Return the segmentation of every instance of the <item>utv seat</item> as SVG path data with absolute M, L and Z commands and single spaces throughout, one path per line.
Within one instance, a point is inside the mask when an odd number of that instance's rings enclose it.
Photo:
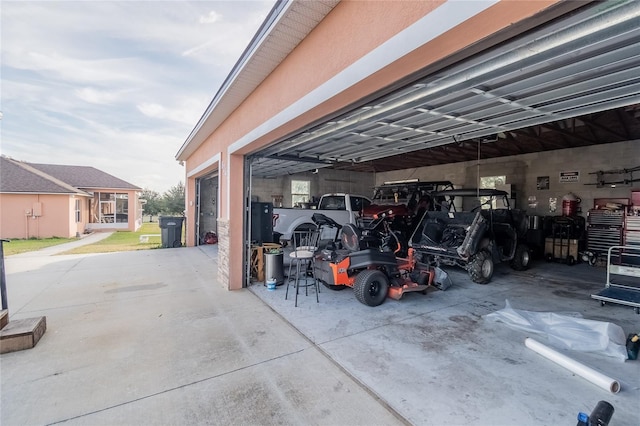
M 423 235 L 433 242 L 436 243 L 440 243 L 442 239 L 445 227 L 446 227 L 445 223 L 438 219 L 428 219 L 423 229 Z

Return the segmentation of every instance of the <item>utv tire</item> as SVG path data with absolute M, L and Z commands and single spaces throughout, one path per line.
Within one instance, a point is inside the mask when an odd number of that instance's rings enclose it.
M 511 268 L 517 271 L 523 271 L 528 269 L 530 264 L 531 259 L 531 255 L 528 247 L 524 244 L 519 244 L 516 249 L 514 256 L 510 264 Z
M 472 257 L 467 266 L 468 273 L 472 281 L 479 284 L 486 284 L 491 281 L 494 269 L 494 264 L 490 253 L 486 250 L 482 250 Z
M 383 303 L 388 293 L 389 283 L 387 276 L 383 272 L 376 270 L 364 270 L 357 275 L 353 289 L 357 300 L 365 305 L 374 307 Z

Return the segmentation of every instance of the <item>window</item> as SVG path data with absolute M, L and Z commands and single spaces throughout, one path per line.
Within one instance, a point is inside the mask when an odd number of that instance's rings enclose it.
M 353 196 L 351 198 L 351 210 L 355 212 L 360 212 L 363 208 L 368 206 L 371 203 L 366 199 L 361 197 Z
M 480 187 L 484 189 L 496 189 L 496 185 L 504 185 L 506 182 L 506 176 L 490 176 L 486 177 L 480 177 Z M 480 201 L 483 209 L 487 209 L 490 207 L 487 203 L 490 199 L 490 197 L 480 197 Z M 494 204 L 493 208 L 498 208 Z
M 118 193 L 96 192 L 94 195 L 94 203 L 97 204 L 97 211 L 92 210 L 90 213 L 90 219 L 91 223 L 128 223 L 128 193 Z
M 75 219 L 76 223 L 80 223 L 82 221 L 81 208 L 81 201 L 80 199 L 76 199 L 75 202 Z
M 292 207 L 298 205 L 301 203 L 307 203 L 310 199 L 310 181 L 291 180 Z

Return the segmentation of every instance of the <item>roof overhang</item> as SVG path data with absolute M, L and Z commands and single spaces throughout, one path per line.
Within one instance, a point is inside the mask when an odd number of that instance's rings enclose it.
M 322 0 L 306 1 L 278 0 L 250 43 L 234 66 L 202 116 L 175 156 L 177 161 L 185 161 L 218 127 L 262 82 L 272 72 L 339 2 L 339 0 Z

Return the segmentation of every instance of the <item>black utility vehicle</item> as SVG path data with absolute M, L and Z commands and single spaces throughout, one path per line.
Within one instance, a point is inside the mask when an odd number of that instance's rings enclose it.
M 452 205 L 450 211 L 426 211 L 408 243 L 421 257 L 421 262 L 459 266 L 467 270 L 472 281 L 481 284 L 488 283 L 492 277 L 495 263 L 508 261 L 514 270 L 524 270 L 529 267 L 530 253 L 526 244 L 527 218 L 523 211 L 510 208 L 508 194 L 504 191 L 489 189 L 456 189 L 431 193 L 432 197 L 444 197 L 448 200 L 459 197 L 480 197 L 484 202 L 467 212 L 456 212 Z

